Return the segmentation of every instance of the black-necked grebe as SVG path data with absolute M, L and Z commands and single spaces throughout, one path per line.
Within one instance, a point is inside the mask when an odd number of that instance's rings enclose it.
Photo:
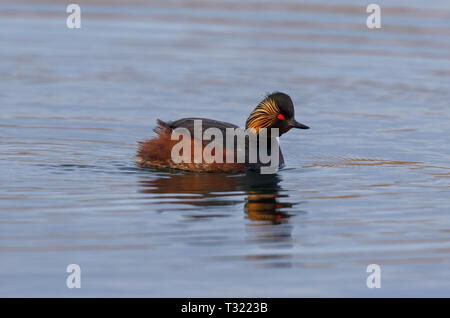
M 137 164 L 144 167 L 170 168 L 198 172 L 242 172 L 250 170 L 259 171 L 261 167 L 269 165 L 260 159 L 259 150 L 256 161 L 250 160 L 247 151 L 244 162 L 237 160 L 237 150 L 231 147 L 233 162 L 227 160 L 227 145 L 226 141 L 227 129 L 235 129 L 239 126 L 225 122 L 202 118 L 184 118 L 175 121 L 165 122 L 157 120 L 158 126 L 154 130 L 158 136 L 149 140 L 140 143 L 137 155 Z M 268 133 L 265 138 L 271 139 L 270 128 L 278 128 L 279 136 L 293 128 L 308 129 L 309 127 L 296 121 L 294 117 L 294 107 L 291 99 L 286 93 L 277 92 L 266 96 L 251 113 L 246 122 L 246 129 L 259 137 L 255 148 L 260 148 L 260 133 L 263 128 L 267 129 Z M 194 160 L 195 147 L 201 146 L 201 153 L 211 140 L 202 140 L 202 142 L 195 142 L 195 123 L 201 120 L 201 132 L 203 133 L 209 128 L 217 128 L 223 135 L 223 161 L 208 162 L 203 159 L 199 162 Z M 179 128 L 184 128 L 186 132 L 190 133 L 189 140 L 190 151 L 189 160 L 178 162 L 172 158 L 172 149 L 179 141 L 178 139 L 172 140 L 172 133 Z M 282 167 L 284 163 L 283 156 L 279 148 L 278 166 Z M 269 141 L 267 155 L 271 153 Z M 248 135 L 245 147 L 248 151 Z M 214 149 L 210 152 L 214 155 L 216 150 Z

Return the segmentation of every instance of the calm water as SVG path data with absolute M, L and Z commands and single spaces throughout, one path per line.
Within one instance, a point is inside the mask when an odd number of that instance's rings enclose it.
M 288 296 L 450 296 L 450 3 L 446 1 L 378 1 L 382 9 L 382 29 L 369 30 L 366 25 L 365 1 L 283 2 L 277 5 L 267 1 L 151 1 L 113 1 L 78 1 L 82 10 L 82 29 L 66 29 L 66 1 L 47 1 L 1 1 L 0 12 L 0 296 Z M 133 163 L 137 142 L 152 136 L 156 118 L 167 120 L 190 116 L 207 117 L 243 125 L 250 111 L 268 91 L 281 90 L 293 96 L 298 120 L 312 127 L 307 131 L 292 131 L 280 139 L 287 167 L 273 176 L 192 174 L 140 169 Z M 366 288 L 366 266 L 373 263 L 381 265 L 382 289 Z M 67 264 L 79 264 L 82 271 L 82 289 L 66 288 Z

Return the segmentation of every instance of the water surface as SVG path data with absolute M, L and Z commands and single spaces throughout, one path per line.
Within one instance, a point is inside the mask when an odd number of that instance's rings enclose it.
M 65 2 L 53 1 L 1 1 L 0 10 L 0 296 L 202 296 L 305 297 L 314 296 L 450 296 L 450 148 L 450 7 L 448 1 L 378 1 L 382 8 L 382 29 L 367 30 L 365 4 L 360 1 L 281 2 L 199 1 L 112 1 L 78 1 L 82 9 L 82 29 L 66 29 Z M 198 174 L 141 169 L 135 166 L 136 142 L 152 136 L 156 118 L 167 120 L 191 116 L 207 117 L 242 125 L 252 109 L 267 92 L 282 90 L 293 97 L 297 119 L 312 128 L 306 131 L 291 131 L 280 139 L 287 167 L 274 175 L 242 174 L 238 175 Z M 382 266 L 382 289 L 366 288 L 366 266 L 373 263 Z M 66 288 L 66 265 L 76 263 L 82 268 L 82 289 Z

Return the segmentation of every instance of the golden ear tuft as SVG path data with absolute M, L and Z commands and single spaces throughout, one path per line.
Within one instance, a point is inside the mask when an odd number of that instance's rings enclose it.
M 273 99 L 267 97 L 253 110 L 246 122 L 246 128 L 249 128 L 257 132 L 263 128 L 269 128 L 273 124 L 277 117 L 280 111 L 276 103 Z

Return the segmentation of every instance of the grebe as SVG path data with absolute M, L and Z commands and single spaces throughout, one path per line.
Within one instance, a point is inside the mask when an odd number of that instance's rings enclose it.
M 203 159 L 197 163 L 193 158 L 195 150 L 189 151 L 191 160 L 183 162 L 175 162 L 172 157 L 172 148 L 178 143 L 178 139 L 172 141 L 172 134 L 176 128 L 183 128 L 190 133 L 190 150 L 200 146 L 201 154 L 210 140 L 194 141 L 196 122 L 201 121 L 201 127 L 202 133 L 209 128 L 216 128 L 220 130 L 223 136 L 227 136 L 227 129 L 236 129 L 240 127 L 230 123 L 204 118 L 183 118 L 178 120 L 166 122 L 157 119 L 158 126 L 154 130 L 158 136 L 140 143 L 137 155 L 137 164 L 142 167 L 150 167 L 176 169 L 197 172 L 231 172 L 260 171 L 261 167 L 267 166 L 267 163 L 263 163 L 258 153 L 256 162 L 249 159 L 248 151 L 245 152 L 245 161 L 240 163 L 237 159 L 237 150 L 232 147 L 234 161 L 226 160 L 227 149 L 226 138 L 223 138 L 223 160 L 219 162 L 208 162 Z M 272 139 L 270 128 L 278 128 L 279 136 L 293 128 L 308 129 L 309 127 L 296 121 L 294 117 L 294 108 L 292 100 L 286 93 L 276 92 L 265 97 L 251 113 L 246 122 L 246 129 L 258 136 L 256 147 L 260 147 L 262 132 L 260 136 L 261 129 L 266 128 L 268 132 L 265 138 Z M 279 149 L 278 168 L 284 167 L 284 161 L 281 149 Z M 268 150 L 267 154 L 271 155 L 271 143 L 267 141 Z M 245 148 L 247 151 L 249 142 L 247 135 Z M 215 149 L 210 152 L 214 155 Z

